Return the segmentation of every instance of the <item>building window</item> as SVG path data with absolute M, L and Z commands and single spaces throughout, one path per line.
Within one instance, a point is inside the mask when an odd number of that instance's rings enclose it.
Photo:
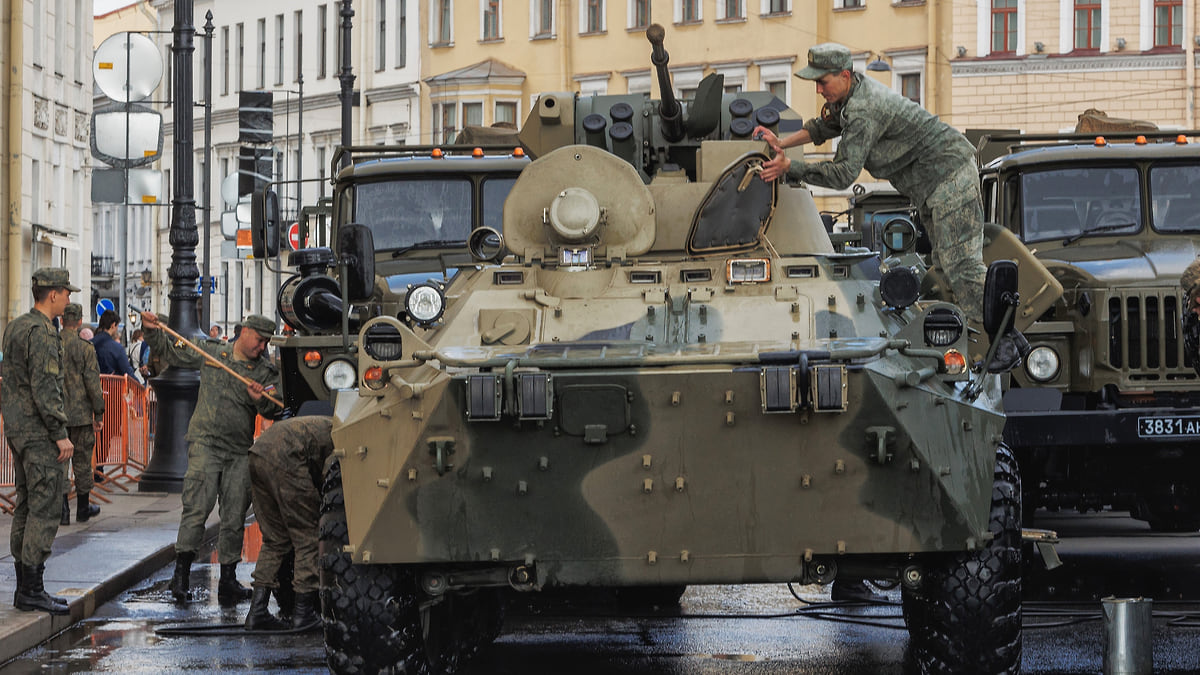
M 921 98 L 921 77 L 919 73 L 899 74 L 899 86 L 900 94 L 920 105 L 922 103 Z
M 317 62 L 318 68 L 317 79 L 324 79 L 327 74 L 327 54 L 328 42 L 327 5 L 320 5 L 317 9 L 317 21 L 318 47 Z
M 718 0 L 718 6 L 721 10 L 719 18 L 723 20 L 735 20 L 745 18 L 743 0 Z
M 991 53 L 1014 53 L 1017 41 L 1017 0 L 991 0 Z
M 586 0 L 586 9 L 584 19 L 584 24 L 581 28 L 581 32 L 586 33 L 599 33 L 606 30 L 605 19 L 605 2 L 602 0 Z
M 222 49 L 222 65 L 221 88 L 221 93 L 226 96 L 229 92 L 230 54 L 230 34 L 229 27 L 222 27 L 221 33 Z
M 790 0 L 762 0 L 762 13 L 770 15 L 773 14 L 786 14 L 790 12 Z
M 320 146 L 315 149 L 316 155 L 316 166 L 318 181 L 318 191 L 321 198 L 326 197 L 327 181 L 327 173 L 328 165 L 326 161 L 326 147 Z
M 784 81 L 779 81 L 767 82 L 766 85 L 767 90 L 775 97 L 787 104 L 787 80 Z
M 335 70 L 340 71 L 342 66 L 342 38 L 343 32 L 340 28 L 337 18 L 337 13 L 335 13 L 334 28 L 333 30 L 335 38 L 334 50 L 335 52 L 333 61 Z
M 303 14 L 301 10 L 297 10 L 294 14 L 294 68 L 295 72 L 294 81 L 299 82 L 302 74 L 303 58 Z
M 265 89 L 266 81 L 265 73 L 266 69 L 266 52 L 267 48 L 266 25 L 266 18 L 260 18 L 257 23 L 258 33 L 258 52 L 257 75 L 256 81 L 258 89 Z
M 1179 47 L 1182 43 L 1182 11 L 1183 7 L 1182 0 L 1154 0 L 1154 47 Z
M 386 69 L 386 46 L 387 42 L 386 19 L 386 13 L 388 0 L 377 0 L 376 32 L 375 69 L 377 72 Z
M 1100 0 L 1075 0 L 1074 7 L 1074 21 L 1075 27 L 1074 50 L 1098 50 L 1100 45 L 1101 11 Z
M 531 0 L 531 37 L 551 37 L 554 33 L 554 14 L 555 0 Z
M 702 20 L 701 5 L 701 0 L 676 0 L 676 23 L 700 22 Z
M 480 102 L 462 103 L 462 119 L 463 127 L 470 126 L 482 126 L 483 122 L 483 104 Z
M 486 40 L 494 40 L 501 38 L 500 26 L 501 22 L 500 5 L 500 0 L 481 0 L 482 9 L 481 32 L 481 39 Z
M 516 128 L 517 114 L 517 102 L 513 101 L 499 101 L 495 103 L 494 118 L 494 125 L 512 125 L 512 128 Z
M 644 29 L 648 27 L 650 23 L 651 11 L 651 0 L 629 0 L 629 29 Z
M 452 40 L 452 23 L 453 19 L 452 0 L 435 0 L 435 12 L 432 18 L 433 44 L 449 44 Z
M 834 9 L 862 9 L 865 5 L 865 0 L 834 0 Z
M 457 129 L 456 103 L 442 103 L 434 106 L 434 119 L 437 120 L 437 128 L 435 128 L 433 141 L 435 144 L 442 143 L 447 143 L 454 138 L 455 133 Z
M 242 91 L 244 88 L 244 25 L 240 23 L 236 25 L 237 52 L 236 53 L 236 83 L 237 91 Z
M 284 57 L 285 51 L 284 18 L 284 14 L 278 14 L 276 18 L 277 51 L 276 58 L 276 72 L 275 85 L 282 85 L 284 80 Z
M 396 68 L 403 68 L 406 64 L 407 41 L 406 37 L 407 23 L 407 13 L 406 0 L 397 0 L 396 16 L 397 14 L 396 27 Z

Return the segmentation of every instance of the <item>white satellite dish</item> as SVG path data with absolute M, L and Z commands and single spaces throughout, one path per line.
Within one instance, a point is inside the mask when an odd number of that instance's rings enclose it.
M 133 102 L 145 99 L 156 89 L 163 76 L 163 64 L 161 55 L 152 40 L 140 33 L 124 32 L 109 36 L 95 51 L 93 69 L 95 82 L 107 97 L 117 102 Z

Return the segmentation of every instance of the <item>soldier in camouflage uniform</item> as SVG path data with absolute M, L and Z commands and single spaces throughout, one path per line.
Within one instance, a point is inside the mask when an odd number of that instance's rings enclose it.
M 46 593 L 43 582 L 44 568 L 59 526 L 59 505 L 65 482 L 65 462 L 72 456 L 73 446 L 67 432 L 67 418 L 63 404 L 62 341 L 52 321 L 61 314 L 78 288 L 70 284 L 68 271 L 61 268 L 40 268 L 32 276 L 34 307 L 30 312 L 10 321 L 3 335 L 4 375 L 0 383 L 0 412 L 5 422 L 5 433 L 14 458 L 17 503 L 10 531 L 10 544 L 17 575 L 17 589 L 13 604 L 22 611 L 41 610 L 57 615 L 70 612 L 64 599 Z
M 186 602 L 191 565 L 201 544 L 205 521 L 219 500 L 221 520 L 217 550 L 221 571 L 217 599 L 223 604 L 235 604 L 250 597 L 250 590 L 237 581 L 236 568 L 241 559 L 245 516 L 250 502 L 250 495 L 247 451 L 253 440 L 256 416 L 272 417 L 282 410 L 262 394 L 278 383 L 278 371 L 265 355 L 265 348 L 275 328 L 275 321 L 254 314 L 243 321 L 240 336 L 232 343 L 204 339 L 194 341 L 200 348 L 254 384 L 247 385 L 185 346 L 173 346 L 171 338 L 158 328 L 167 318 L 143 311 L 142 317 L 146 343 L 170 365 L 202 370 L 197 402 L 188 427 L 188 462 L 182 493 L 183 510 L 176 545 L 176 569 L 171 584 L 172 594 L 178 602 Z
M 1197 373 L 1200 374 L 1200 259 L 1195 259 L 1185 270 L 1181 276 L 1180 283 L 1184 296 L 1184 307 L 1182 315 L 1183 334 L 1186 348 L 1191 357 L 1192 364 Z
M 250 449 L 249 468 L 255 511 L 263 535 L 263 543 L 253 575 L 253 596 L 245 624 L 246 630 L 308 629 L 319 625 L 318 525 L 321 502 L 319 487 L 325 464 L 333 449 L 331 434 L 332 418 L 321 416 L 304 416 L 277 422 L 264 432 Z M 293 588 L 295 601 L 290 626 L 272 616 L 268 609 L 270 594 L 274 590 L 283 614 L 287 614 L 288 594 L 280 595 L 280 585 L 289 581 L 279 573 L 290 555 L 294 558 Z
M 933 247 L 933 262 L 944 269 L 957 301 L 974 323 L 981 323 L 986 268 L 983 262 L 983 213 L 974 148 L 963 135 L 912 101 L 868 77 L 853 71 L 850 51 L 840 44 L 826 43 L 810 48 L 807 67 L 795 73 L 800 78 L 815 81 L 817 92 L 827 100 L 820 117 L 808 120 L 801 130 L 781 139 L 761 126 L 754 130 L 774 148 L 775 157 L 763 165 L 762 179 L 770 181 L 785 175 L 789 183 L 806 183 L 837 189 L 849 188 L 864 168 L 877 178 L 888 180 L 918 208 Z M 839 135 L 842 139 L 832 161 L 812 162 L 792 161 L 781 150 L 811 142 L 819 145 Z M 1000 373 L 1018 365 L 1029 344 L 1016 332 L 1002 337 L 997 356 L 988 369 Z
M 74 447 L 72 461 L 77 499 L 77 522 L 83 523 L 100 512 L 100 506 L 90 505 L 90 493 L 94 486 L 93 469 L 93 453 L 97 433 L 102 427 L 102 418 L 105 408 L 96 353 L 93 346 L 79 336 L 82 317 L 82 305 L 69 303 L 63 313 L 63 329 L 60 334 L 63 345 L 64 406 L 67 419 L 68 436 Z M 68 490 L 64 490 L 61 524 L 69 524 L 70 513 L 67 498 Z

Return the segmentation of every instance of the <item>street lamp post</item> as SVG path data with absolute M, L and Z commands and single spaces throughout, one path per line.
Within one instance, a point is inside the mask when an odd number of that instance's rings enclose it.
M 338 77 L 341 85 L 340 93 L 342 118 L 341 123 L 341 143 L 343 147 L 350 147 L 352 138 L 352 122 L 353 84 L 355 79 L 351 65 L 351 49 L 352 19 L 354 12 L 351 6 L 351 0 L 342 0 L 340 15 L 342 19 L 342 49 L 341 66 Z M 350 157 L 349 153 L 343 153 L 342 158 L 342 166 L 348 166 Z
M 199 334 L 195 282 L 199 275 L 195 253 L 198 238 L 193 190 L 193 85 L 192 70 L 194 46 L 193 0 L 174 0 L 173 55 L 173 196 L 169 242 L 173 249 L 168 273 L 171 283 L 169 294 L 170 317 L 169 326 L 185 337 Z M 139 491 L 181 492 L 187 465 L 186 428 L 196 404 L 200 378 L 198 370 L 172 367 L 152 381 L 158 402 L 157 426 L 152 457 L 139 482 Z

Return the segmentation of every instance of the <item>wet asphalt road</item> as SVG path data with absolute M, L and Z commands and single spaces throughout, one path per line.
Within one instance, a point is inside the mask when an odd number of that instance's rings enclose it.
M 805 673 L 851 675 L 888 675 L 914 672 L 906 657 L 907 640 L 898 605 L 831 607 L 819 604 L 828 599 L 824 587 L 798 587 L 803 602 L 792 596 L 785 585 L 690 587 L 677 611 L 639 610 L 636 616 L 606 596 L 560 599 L 514 609 L 499 640 L 466 672 L 472 674 L 677 675 Z M 1154 660 L 1156 674 L 1200 673 L 1200 535 L 1150 535 L 1144 525 L 1115 514 L 1063 517 L 1047 514 L 1037 526 L 1057 529 L 1065 540 L 1060 549 L 1067 568 L 1028 576 L 1024 644 L 1024 672 L 1067 675 L 1102 672 L 1103 628 L 1098 599 L 1109 594 L 1155 598 Z M 1 668 L 0 675 L 21 673 L 250 672 L 325 673 L 321 635 L 166 637 L 154 634 L 158 628 L 186 623 L 240 623 L 247 606 L 229 612 L 215 603 L 216 566 L 196 566 L 192 584 L 200 590 L 196 603 L 177 609 L 165 589 L 172 569 L 166 568 L 44 646 Z M 253 565 L 243 564 L 238 576 L 248 580 Z M 898 603 L 898 591 L 887 594 Z

